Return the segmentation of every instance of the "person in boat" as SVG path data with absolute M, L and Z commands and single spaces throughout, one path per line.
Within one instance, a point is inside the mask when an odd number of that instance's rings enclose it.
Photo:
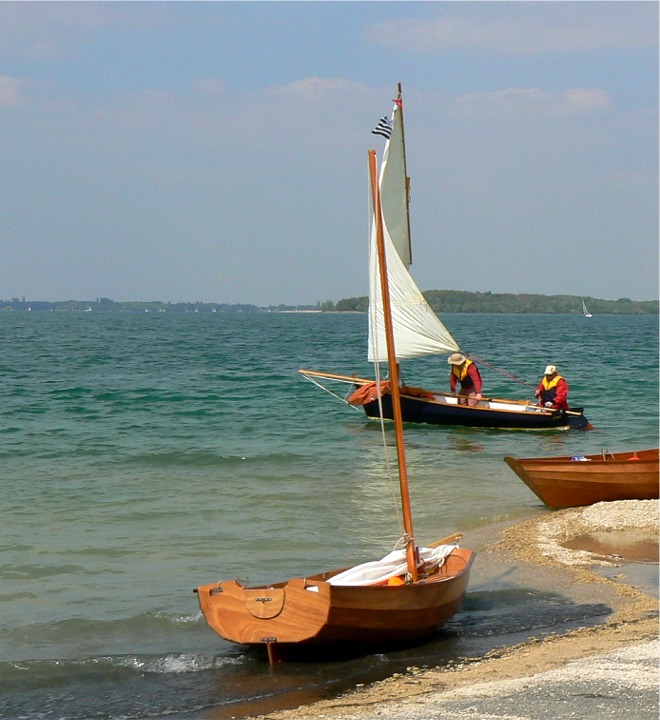
M 457 385 L 460 385 L 459 404 L 466 405 L 476 405 L 481 398 L 482 380 L 476 364 L 459 353 L 454 353 L 448 359 L 448 363 L 452 366 L 449 377 L 450 381 L 450 386 L 452 394 L 456 394 Z
M 545 369 L 543 377 L 539 385 L 534 394 L 539 400 L 539 405 L 553 409 L 568 410 L 569 408 L 567 401 L 569 387 L 566 381 L 558 372 L 556 366 L 552 365 L 548 365 Z

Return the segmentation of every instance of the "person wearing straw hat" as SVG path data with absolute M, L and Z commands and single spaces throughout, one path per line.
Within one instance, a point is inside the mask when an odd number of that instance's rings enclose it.
M 566 381 L 562 376 L 558 374 L 557 367 L 553 365 L 548 365 L 545 369 L 543 377 L 539 385 L 534 394 L 539 400 L 539 405 L 553 409 L 568 410 L 569 408 L 567 401 L 569 387 Z
M 460 383 L 459 404 L 466 405 L 476 405 L 479 399 L 481 399 L 482 381 L 477 365 L 460 353 L 454 353 L 448 359 L 448 363 L 452 367 L 449 375 L 451 392 L 455 395 L 457 386 Z

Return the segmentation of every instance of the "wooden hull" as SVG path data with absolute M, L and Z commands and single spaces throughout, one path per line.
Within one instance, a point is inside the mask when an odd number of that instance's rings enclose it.
M 570 457 L 516 459 L 512 457 L 504 457 L 505 461 L 528 487 L 549 507 L 558 508 L 584 506 L 604 501 L 657 499 L 659 495 L 659 449 L 640 451 L 582 456 L 586 460 L 574 460 Z
M 275 585 L 249 588 L 233 581 L 201 586 L 197 590 L 201 609 L 209 625 L 223 638 L 239 644 L 268 646 L 270 652 L 298 644 L 357 644 L 374 645 L 409 642 L 431 634 L 460 608 L 467 587 L 474 554 L 471 550 L 455 548 L 437 573 L 414 584 L 395 586 L 351 586 L 331 585 L 326 580 L 341 570 L 303 578 L 295 578 Z
M 457 397 L 449 393 L 403 386 L 401 390 L 401 409 L 404 422 L 489 428 L 538 430 L 553 429 L 571 429 L 590 430 L 592 426 L 584 415 L 582 408 L 575 408 L 567 412 L 544 408 L 526 400 L 483 398 L 475 405 L 461 405 Z M 362 405 L 368 418 L 380 418 L 380 410 L 374 381 L 366 378 L 301 369 L 300 373 L 308 379 L 327 390 L 321 381 L 335 381 L 346 384 L 358 389 L 345 401 L 353 405 Z M 393 419 L 392 399 L 389 389 L 384 389 L 381 399 L 384 419 Z
M 538 430 L 547 429 L 587 429 L 591 426 L 580 408 L 567 413 L 563 411 L 541 408 L 531 403 L 492 399 L 481 401 L 477 406 L 460 405 L 452 398 L 437 394 L 437 399 L 401 395 L 401 405 L 404 422 L 423 423 L 437 425 L 454 425 L 471 427 Z M 385 393 L 381 398 L 384 417 L 390 420 L 393 416 L 391 395 Z M 367 416 L 371 418 L 380 418 L 379 402 L 375 400 L 363 406 Z

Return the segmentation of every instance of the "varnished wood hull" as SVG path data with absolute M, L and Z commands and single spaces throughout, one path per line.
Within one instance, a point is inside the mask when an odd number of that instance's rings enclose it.
M 247 588 L 235 581 L 226 581 L 197 588 L 200 606 L 209 625 L 223 638 L 240 644 L 270 646 L 271 650 L 298 644 L 356 644 L 373 645 L 409 642 L 430 635 L 459 609 L 466 591 L 474 552 L 458 548 L 449 555 L 437 574 L 413 584 L 398 586 L 350 586 L 332 585 L 325 580 L 340 571 L 293 579 L 271 586 Z
M 586 460 L 574 460 L 570 457 L 516 459 L 506 456 L 504 460 L 545 505 L 552 508 L 561 508 L 591 505 L 597 502 L 636 499 L 641 500 L 659 498 L 659 449 L 641 451 L 583 456 Z

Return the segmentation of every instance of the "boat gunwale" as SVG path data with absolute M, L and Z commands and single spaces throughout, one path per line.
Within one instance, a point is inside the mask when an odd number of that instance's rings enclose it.
M 461 410 L 476 410 L 489 412 L 497 414 L 506 414 L 515 413 L 519 415 L 531 414 L 541 417 L 552 418 L 563 412 L 583 417 L 583 408 L 577 408 L 566 411 L 546 408 L 537 404 L 530 400 L 491 397 L 481 398 L 478 402 L 499 403 L 514 406 L 510 409 L 488 407 L 481 405 L 465 405 L 458 402 L 445 402 L 441 398 L 448 398 L 457 399 L 470 397 L 465 395 L 456 395 L 440 390 L 427 390 L 423 388 L 418 388 L 429 395 L 422 396 L 406 393 L 407 386 L 401 385 L 400 394 L 402 399 Z M 351 383 L 360 387 L 375 383 L 375 380 L 354 376 L 349 376 L 302 369 L 297 371 L 304 376 L 320 377 L 341 382 Z M 390 391 L 383 391 L 382 396 L 390 395 Z M 375 398 L 370 402 L 376 402 Z

